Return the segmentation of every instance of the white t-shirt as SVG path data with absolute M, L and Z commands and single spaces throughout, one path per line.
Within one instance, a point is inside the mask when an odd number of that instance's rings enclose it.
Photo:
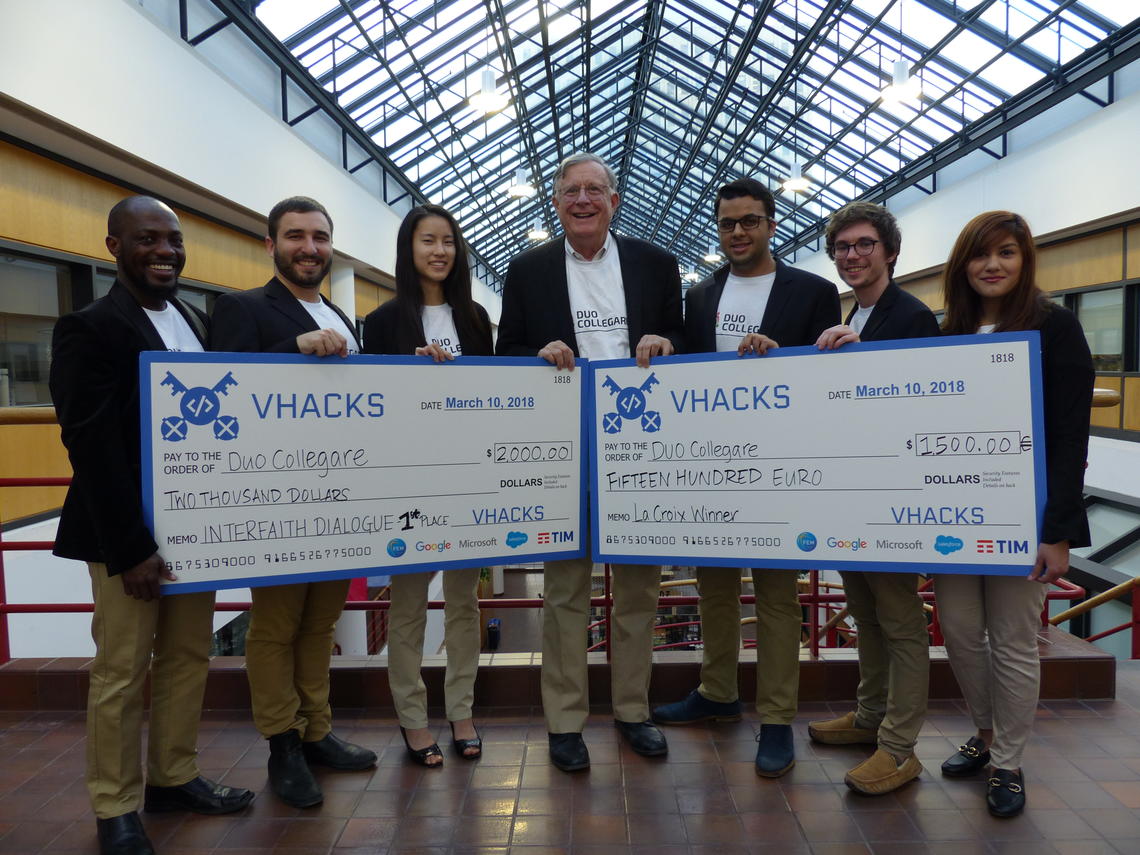
M 593 259 L 587 260 L 573 249 L 567 239 L 565 244 L 567 281 L 572 318 L 579 355 L 589 359 L 627 358 L 631 356 L 625 298 L 618 250 L 612 234 L 607 234 L 606 242 Z
M 435 343 L 456 357 L 462 356 L 462 348 L 454 321 L 452 310 L 449 304 L 445 303 L 440 305 L 426 305 L 422 306 L 421 319 L 427 344 Z
M 979 334 L 985 334 L 994 332 L 996 328 L 997 324 L 983 324 L 978 327 L 977 332 Z
M 736 351 L 741 339 L 748 333 L 759 331 L 775 278 L 775 272 L 755 277 L 742 277 L 730 272 L 720 297 L 715 323 L 717 352 Z
M 860 306 L 856 311 L 852 317 L 849 325 L 857 334 L 861 334 L 864 327 L 874 309 L 873 305 L 869 307 L 864 307 Z
M 297 300 L 315 321 L 320 329 L 330 329 L 340 332 L 347 340 L 349 355 L 360 353 L 354 336 L 341 319 L 338 313 L 326 304 L 323 299 L 315 303 L 302 300 Z
M 203 346 L 181 313 L 171 304 L 167 302 L 162 310 L 158 311 L 144 308 L 145 312 L 169 351 L 184 352 L 203 352 Z

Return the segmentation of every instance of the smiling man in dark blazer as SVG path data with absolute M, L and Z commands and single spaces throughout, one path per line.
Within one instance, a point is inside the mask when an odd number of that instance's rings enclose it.
M 143 855 L 154 852 L 137 814 L 141 802 L 148 811 L 185 810 L 215 814 L 240 810 L 254 798 L 248 790 L 222 786 L 200 776 L 196 760 L 197 738 L 213 631 L 214 592 L 161 596 L 160 579 L 175 579 L 163 561 L 142 507 L 138 356 L 146 350 L 203 351 L 207 328 L 206 316 L 174 297 L 186 258 L 179 219 L 168 206 L 150 197 L 134 196 L 117 203 L 109 214 L 106 244 L 117 265 L 116 280 L 108 294 L 79 311 L 60 317 L 53 334 L 50 389 L 74 474 L 61 513 L 53 553 L 88 563 L 94 601 L 92 632 L 97 651 L 91 665 L 87 715 L 87 782 L 103 855 Z M 151 686 L 146 782 L 144 790 L 140 746 L 148 666 Z
M 897 789 L 920 775 L 923 768 L 913 751 L 927 710 L 929 674 L 929 638 L 923 604 L 916 590 L 921 578 L 916 573 L 841 571 L 849 611 L 856 623 L 860 672 L 856 709 L 837 718 L 809 723 L 809 734 L 814 741 L 826 744 L 877 744 L 876 752 L 848 772 L 844 780 L 851 789 L 869 795 L 881 795 Z M 931 310 L 913 295 L 902 290 L 891 279 L 901 245 L 901 234 L 894 217 L 884 206 L 855 201 L 832 214 L 826 230 L 826 250 L 835 263 L 839 275 L 851 288 L 856 301 L 844 324 L 824 331 L 817 343 L 821 351 L 860 341 L 882 341 L 939 336 L 939 326 Z
M 612 233 L 609 227 L 619 201 L 616 175 L 600 157 L 580 151 L 564 159 L 554 175 L 552 200 L 565 235 L 512 258 L 505 280 L 496 354 L 510 356 L 539 356 L 559 369 L 573 370 L 575 356 L 596 359 L 636 357 L 640 365 L 647 367 L 651 358 L 681 350 L 682 322 L 679 270 L 676 257 L 645 241 Z M 589 710 L 586 643 L 593 564 L 588 552 L 583 558 L 545 563 L 541 689 L 552 763 L 566 772 L 588 768 L 589 752 L 581 735 Z M 613 565 L 611 696 L 616 727 L 634 751 L 645 756 L 665 755 L 668 743 L 649 719 L 648 690 L 651 672 L 653 631 L 660 585 L 659 565 Z
M 840 306 L 836 286 L 819 276 L 790 267 L 772 257 L 769 246 L 776 229 L 774 196 L 756 180 L 742 177 L 719 188 L 713 209 L 721 246 L 729 262 L 686 294 L 685 336 L 689 352 L 732 352 L 762 355 L 773 347 L 813 345 L 820 334 L 840 320 Z M 802 616 L 798 600 L 796 570 L 757 569 L 752 574 L 756 600 L 756 634 L 758 655 L 763 655 L 763 666 L 757 668 L 757 710 L 761 725 L 755 764 L 756 773 L 766 777 L 781 776 L 795 765 L 791 723 L 798 703 L 800 629 Z M 740 644 L 741 572 L 737 568 L 697 567 L 703 642 L 701 684 L 681 701 L 655 708 L 652 716 L 657 723 L 678 725 L 710 720 L 731 721 L 741 718 L 737 676 Z
M 375 752 L 344 741 L 333 733 L 329 700 L 329 674 L 334 628 L 345 604 L 349 579 L 253 587 L 250 626 L 246 642 L 246 659 L 255 727 L 270 742 L 269 779 L 275 794 L 294 807 L 311 807 L 324 799 L 309 765 L 321 765 L 340 770 L 363 770 L 376 764 Z M 212 318 L 211 351 L 290 353 L 345 357 L 361 351 L 351 321 L 318 291 L 332 264 L 332 221 L 324 207 L 313 199 L 297 196 L 280 201 L 269 213 L 265 243 L 277 273 L 264 287 L 218 297 Z

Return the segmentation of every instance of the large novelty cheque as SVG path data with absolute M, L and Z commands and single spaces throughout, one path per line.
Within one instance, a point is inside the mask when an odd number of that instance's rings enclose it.
M 152 353 L 140 357 L 144 506 L 162 557 L 179 578 L 163 588 L 172 593 L 573 557 L 582 554 L 584 431 L 581 415 L 585 372 L 555 372 L 543 360 L 467 358 L 441 366 L 419 357 L 354 356 L 346 360 L 284 355 Z
M 624 359 L 592 363 L 592 540 L 595 561 L 626 563 L 1023 574 L 1034 564 L 1045 491 L 1039 334 L 1031 332 L 849 345 L 823 354 L 813 347 L 778 349 L 761 358 L 723 354 L 657 359 L 647 371 Z

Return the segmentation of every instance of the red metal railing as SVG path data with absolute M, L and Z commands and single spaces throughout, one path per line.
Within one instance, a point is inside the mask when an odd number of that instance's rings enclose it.
M 4 554 L 11 551 L 51 550 L 52 541 L 4 541 L 0 530 L 0 665 L 11 659 L 8 615 L 30 613 L 74 613 L 91 612 L 94 606 L 89 603 L 8 603 L 5 586 Z M 838 610 L 846 601 L 843 593 L 825 593 L 821 591 L 818 571 L 809 571 L 808 591 L 800 591 L 800 606 L 809 608 L 806 624 L 810 656 L 818 657 L 821 646 L 839 646 L 838 633 L 832 628 L 828 633 L 829 645 L 821 644 L 819 610 Z M 591 646 L 591 650 L 604 648 L 609 655 L 609 625 L 612 606 L 610 580 L 610 567 L 605 567 L 603 596 L 591 598 L 590 607 L 602 609 L 604 617 L 593 625 L 603 628 L 603 640 Z M 480 609 L 542 608 L 542 598 L 479 599 Z M 1137 606 L 1138 597 L 1133 598 L 1133 621 L 1097 635 L 1091 641 L 1132 627 L 1133 658 L 1140 658 L 1140 610 Z M 67 486 L 71 478 L 0 478 L 0 487 Z M 1061 579 L 1047 595 L 1048 600 L 1078 600 L 1085 596 L 1084 589 Z M 344 609 L 352 611 L 382 611 L 390 607 L 387 600 L 348 601 Z M 699 596 L 668 596 L 659 597 L 659 608 L 698 605 Z M 250 609 L 249 601 L 216 602 L 216 611 L 244 611 Z M 943 644 L 935 609 L 931 629 L 932 643 Z M 935 603 L 929 580 L 919 591 L 924 602 Z M 660 645 L 657 649 L 687 646 L 692 641 Z M 443 609 L 444 601 L 430 601 L 428 609 Z M 754 595 L 745 595 L 741 597 L 742 604 L 754 604 Z M 1047 606 L 1042 621 L 1048 623 Z

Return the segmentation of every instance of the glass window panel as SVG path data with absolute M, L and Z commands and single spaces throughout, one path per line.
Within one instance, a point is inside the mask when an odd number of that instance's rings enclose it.
M 1131 576 L 1140 576 L 1140 541 L 1111 556 L 1102 563 Z
M 1094 503 L 1089 507 L 1088 512 L 1091 536 L 1091 546 L 1072 549 L 1073 554 L 1085 557 L 1136 527 L 1140 524 L 1140 512 L 1125 509 L 1102 503 Z
M 0 406 L 46 405 L 51 403 L 48 381 L 52 330 L 59 315 L 62 296 L 70 286 L 70 272 L 67 266 L 4 253 L 0 258 Z
M 1122 371 L 1123 305 L 1123 288 L 1114 288 L 1105 290 L 1079 294 L 1077 304 L 1077 314 L 1087 338 L 1096 370 L 1101 371 Z

